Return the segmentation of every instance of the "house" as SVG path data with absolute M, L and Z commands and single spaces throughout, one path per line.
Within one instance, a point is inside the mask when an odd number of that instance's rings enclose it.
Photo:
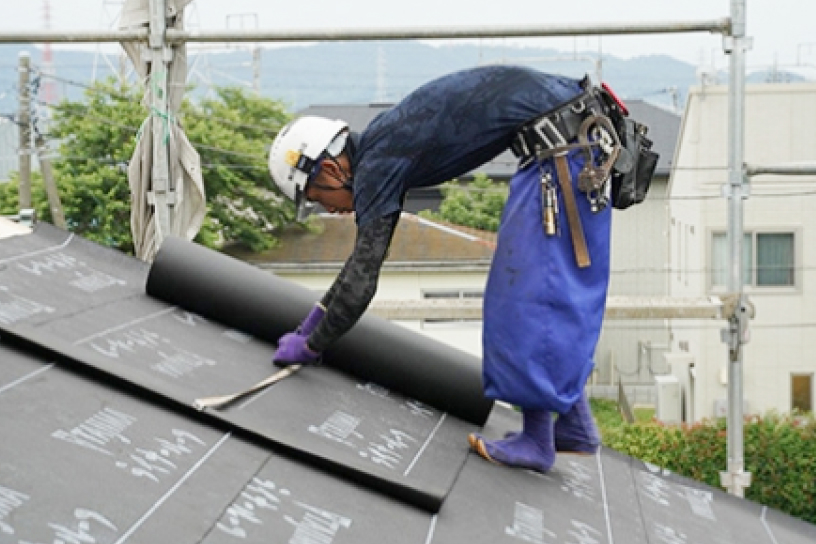
M 631 117 L 645 124 L 649 129 L 648 136 L 653 142 L 653 148 L 660 156 L 653 180 L 646 200 L 633 208 L 614 211 L 612 220 L 610 296 L 662 297 L 669 294 L 667 276 L 669 265 L 667 186 L 674 166 L 674 157 L 681 121 L 678 115 L 641 100 L 625 100 Z M 668 373 L 663 354 L 669 348 L 669 335 L 663 321 L 642 319 L 612 320 L 606 319 L 596 351 L 596 369 L 591 381 L 598 395 L 611 396 L 619 383 L 626 384 L 631 403 L 653 404 L 653 376 Z
M 812 410 L 814 405 L 814 363 L 816 311 L 816 238 L 816 175 L 793 176 L 765 175 L 749 179 L 750 195 L 743 201 L 744 229 L 743 261 L 744 291 L 754 305 L 756 316 L 749 324 L 749 337 L 743 351 L 743 384 L 746 413 L 762 413 L 768 411 Z M 725 293 L 728 275 L 728 201 L 723 196 L 723 186 L 727 184 L 728 98 L 726 86 L 704 86 L 691 89 L 677 149 L 675 169 L 669 185 L 669 229 L 671 274 L 667 277 L 671 296 L 702 296 Z M 780 85 L 749 85 L 745 95 L 745 162 L 752 165 L 816 162 L 816 86 L 810 82 Z M 724 415 L 727 389 L 727 350 L 720 337 L 723 322 L 670 322 L 671 356 L 684 358 L 690 368 L 687 399 L 692 419 Z
M 20 166 L 20 160 L 18 150 L 19 146 L 19 128 L 17 124 L 8 119 L 0 118 L 0 183 L 8 182 L 11 177 L 11 173 L 19 170 Z M 37 160 L 32 160 L 32 168 L 37 168 Z
M 388 255 L 382 270 L 374 304 L 380 301 L 465 298 L 481 299 L 495 244 L 495 234 L 435 222 L 404 212 L 397 226 Z M 321 214 L 310 220 L 310 228 L 293 225 L 281 234 L 279 247 L 260 253 L 252 253 L 236 248 L 226 249 L 228 254 L 320 293 L 329 288 L 352 251 L 356 230 L 353 216 Z M 481 320 L 426 319 L 420 320 L 400 321 L 401 325 L 429 336 L 481 358 Z

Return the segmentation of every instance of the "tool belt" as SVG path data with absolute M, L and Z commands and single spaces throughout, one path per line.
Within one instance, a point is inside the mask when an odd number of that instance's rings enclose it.
M 519 128 L 511 145 L 512 152 L 522 159 L 522 167 L 533 160 L 554 158 L 561 195 L 564 200 L 577 264 L 581 268 L 591 265 L 573 190 L 567 155 L 571 149 L 581 149 L 586 157 L 584 166 L 578 177 L 578 189 L 587 196 L 592 211 L 597 214 L 611 202 L 616 209 L 624 209 L 645 199 L 659 156 L 650 150 L 652 142 L 646 138 L 647 127 L 628 118 L 628 111 L 607 86 L 592 87 L 586 76 L 581 82 L 584 92 L 572 100 L 527 122 Z M 558 234 L 558 196 L 550 175 L 542 171 L 542 220 L 547 234 Z
M 567 146 L 578 137 L 580 127 L 586 117 L 593 114 L 598 115 L 605 114 L 606 108 L 594 89 L 590 88 L 589 78 L 585 77 L 581 82 L 584 92 L 572 100 L 527 122 L 519 128 L 511 144 L 511 149 L 514 154 L 522 159 L 535 157 L 541 152 Z

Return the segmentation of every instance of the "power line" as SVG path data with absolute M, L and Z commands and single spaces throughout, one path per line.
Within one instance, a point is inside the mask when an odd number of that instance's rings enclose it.
M 107 157 L 101 158 L 77 156 L 59 156 L 59 161 L 82 161 L 113 165 L 121 167 L 126 167 L 131 162 L 128 160 L 119 160 Z M 264 167 L 260 165 L 246 165 L 226 163 L 202 163 L 201 168 L 224 168 L 232 170 L 264 170 Z
M 263 162 L 267 159 L 264 156 L 238 152 L 191 141 L 191 144 L 197 149 L 202 149 L 212 151 L 223 154 L 239 157 L 243 157 Z M 114 127 L 129 131 L 135 134 L 139 132 L 140 128 L 114 122 L 107 118 L 90 113 L 86 113 L 85 117 L 89 118 Z M 90 109 L 90 106 L 83 104 L 79 104 L 79 107 Z M 54 107 L 59 109 L 59 106 Z M 94 160 L 90 158 L 88 160 Z
M 111 92 L 101 89 L 97 86 L 90 85 L 49 74 L 42 74 L 42 77 L 49 78 L 71 85 L 83 88 L 92 92 L 125 102 L 132 102 L 132 97 Z M 239 128 L 245 128 L 275 134 L 278 129 L 270 127 L 237 122 L 229 119 L 217 117 L 194 111 L 189 111 L 184 114 L 201 119 L 209 119 L 233 126 Z
M 194 147 L 198 149 L 204 149 L 228 155 L 248 158 L 261 161 L 266 161 L 265 157 L 227 150 L 220 148 L 197 143 L 191 142 Z

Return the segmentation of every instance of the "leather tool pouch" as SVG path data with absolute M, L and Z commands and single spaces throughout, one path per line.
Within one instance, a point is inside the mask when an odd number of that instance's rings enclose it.
M 625 209 L 644 200 L 648 192 L 657 163 L 659 155 L 651 150 L 652 142 L 645 136 L 647 128 L 643 125 L 631 119 L 625 119 L 625 131 L 620 137 L 622 146 L 620 156 L 613 167 L 612 178 L 611 197 L 614 208 L 619 209 Z
M 605 87 L 599 92 L 608 108 L 608 114 L 617 131 L 621 144 L 620 153 L 612 169 L 611 182 L 611 198 L 614 208 L 621 210 L 640 203 L 646 198 L 656 167 L 659 155 L 651 149 L 653 142 L 646 137 L 648 130 L 646 126 L 627 117 L 628 113 L 623 106 Z

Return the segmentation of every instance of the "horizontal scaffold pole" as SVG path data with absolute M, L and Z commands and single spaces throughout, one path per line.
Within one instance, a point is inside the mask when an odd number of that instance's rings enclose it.
M 70 31 L 40 30 L 0 31 L 0 43 L 10 44 L 15 43 L 77 43 L 130 42 L 147 41 L 149 30 L 145 29 L 121 30 L 86 30 Z
M 773 174 L 780 175 L 816 175 L 816 163 L 789 163 L 791 164 L 768 165 L 746 165 L 746 173 L 748 176 L 769 175 Z
M 395 28 L 385 27 L 350 29 L 291 29 L 287 30 L 237 29 L 197 31 L 168 29 L 165 34 L 169 43 L 185 43 L 270 42 L 336 41 L 491 38 L 510 37 L 557 37 L 583 35 L 625 35 L 706 32 L 726 35 L 730 33 L 730 18 L 716 20 L 667 22 L 632 22 L 562 25 L 446 26 L 430 26 Z M 85 31 L 25 30 L 0 32 L 0 43 L 86 43 L 148 41 L 148 29 L 138 29 L 99 31 L 89 30 Z
M 607 301 L 605 318 L 617 320 L 624 319 L 725 319 L 734 311 L 733 302 L 729 296 L 717 297 L 642 297 L 610 296 Z M 482 318 L 482 299 L 425 299 L 421 300 L 375 300 L 370 307 L 370 313 L 391 320 L 456 319 L 473 319 L 478 320 Z

